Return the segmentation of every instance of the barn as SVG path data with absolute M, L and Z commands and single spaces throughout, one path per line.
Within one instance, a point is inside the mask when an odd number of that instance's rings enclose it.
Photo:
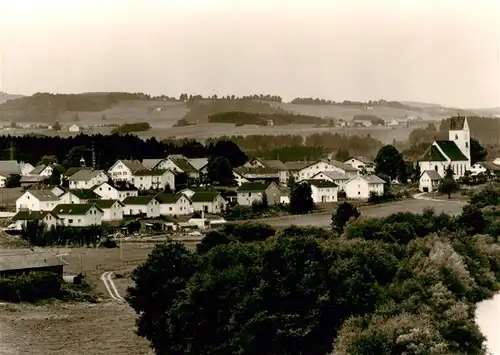
M 0 277 L 14 276 L 23 274 L 34 271 L 41 271 L 52 272 L 62 277 L 64 270 L 64 266 L 68 264 L 55 254 L 47 253 L 39 253 L 31 252 L 18 251 L 2 254 L 0 254 Z

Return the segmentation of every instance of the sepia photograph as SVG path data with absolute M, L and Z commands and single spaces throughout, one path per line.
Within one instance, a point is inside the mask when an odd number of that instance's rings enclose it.
M 8 0 L 0 0 L 0 355 L 500 355 L 500 92 L 500 0 Z

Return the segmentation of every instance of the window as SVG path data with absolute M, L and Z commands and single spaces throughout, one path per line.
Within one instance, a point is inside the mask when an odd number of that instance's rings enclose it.
M 73 223 L 73 219 L 68 219 L 68 223 Z
M 455 140 L 458 140 L 458 136 L 459 135 L 455 134 Z
M 465 147 L 468 148 L 468 144 L 469 146 L 468 142 L 465 142 Z
M 169 211 L 172 211 L 172 207 L 169 207 Z M 182 207 L 181 208 L 182 210 Z
M 81 223 L 81 219 L 78 219 L 78 223 Z

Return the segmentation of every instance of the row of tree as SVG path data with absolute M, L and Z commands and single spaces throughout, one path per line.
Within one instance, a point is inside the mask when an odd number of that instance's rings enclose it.
M 145 262 L 133 272 L 134 286 L 128 290 L 127 301 L 137 313 L 138 334 L 148 339 L 156 353 L 221 354 L 310 354 L 314 355 L 339 354 L 484 354 L 484 338 L 474 320 L 475 304 L 493 295 L 500 285 L 500 264 L 496 238 L 499 234 L 500 221 L 495 213 L 480 210 L 474 201 L 498 204 L 500 200 L 500 189 L 496 188 L 480 196 L 473 196 L 472 203 L 459 216 L 437 215 L 430 209 L 421 214 L 399 213 L 382 219 L 362 218 L 352 205 L 342 204 L 332 217 L 333 231 L 293 227 L 276 231 L 265 225 L 247 224 L 229 225 L 216 232 L 210 232 L 198 246 L 196 252 L 189 251 L 182 244 L 173 242 L 157 246 Z

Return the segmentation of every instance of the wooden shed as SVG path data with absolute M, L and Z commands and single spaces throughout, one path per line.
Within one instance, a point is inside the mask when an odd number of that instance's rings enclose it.
M 55 254 L 48 253 L 24 252 L 11 252 L 13 253 L 0 254 L 0 277 L 11 276 L 18 275 L 34 271 L 46 271 L 55 273 L 62 277 L 64 270 L 64 266 L 68 264 Z

